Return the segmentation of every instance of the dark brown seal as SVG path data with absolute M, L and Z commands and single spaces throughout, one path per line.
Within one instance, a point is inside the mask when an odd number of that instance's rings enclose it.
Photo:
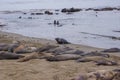
M 0 57 L 1 61 L 3 59 L 18 59 L 24 57 L 24 56 L 13 53 L 10 52 L 0 51 Z

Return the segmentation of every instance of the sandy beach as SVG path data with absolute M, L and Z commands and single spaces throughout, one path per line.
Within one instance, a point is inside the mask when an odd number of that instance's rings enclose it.
M 55 62 L 49 62 L 43 59 L 35 59 L 25 62 L 17 62 L 17 60 L 0 60 L 0 80 L 69 80 L 77 76 L 81 73 L 86 73 L 90 71 L 99 70 L 103 70 L 101 69 L 108 70 L 113 69 L 120 68 L 120 65 L 114 66 L 98 66 L 94 64 L 93 63 L 93 62 L 82 63 L 78 63 L 72 60 L 67 61 Z M 0 43 L 10 43 L 14 40 L 16 40 L 20 41 L 24 44 L 26 45 L 39 47 L 43 45 L 49 44 L 54 45 L 59 45 L 54 41 L 43 39 L 36 38 L 23 36 L 18 34 L 9 33 L 0 31 Z M 87 52 L 94 51 L 98 51 L 103 50 L 103 49 L 91 47 L 82 45 L 68 44 L 69 45 L 64 45 L 66 46 L 81 50 Z M 119 53 L 111 53 L 113 56 L 114 54 L 120 56 Z M 120 63 L 120 59 L 118 59 L 119 64 Z

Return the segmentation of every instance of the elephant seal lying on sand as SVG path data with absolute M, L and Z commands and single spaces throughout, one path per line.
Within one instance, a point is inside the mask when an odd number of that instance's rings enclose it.
M 0 51 L 6 51 L 19 54 L 24 53 L 30 53 L 36 50 L 29 49 L 27 49 L 31 47 L 27 47 L 23 45 L 18 41 L 13 41 L 13 43 L 12 44 L 2 43 L 0 45 Z
M 45 52 L 41 53 L 33 52 L 35 53 L 32 53 L 29 55 L 22 58 L 17 61 L 19 62 L 23 62 L 28 61 L 32 59 L 46 59 L 48 57 L 54 56 L 50 53 L 43 53 Z
M 72 60 L 76 60 L 80 58 L 81 56 L 80 55 L 72 54 L 61 54 L 63 55 L 58 55 L 51 57 L 49 57 L 45 60 L 50 61 L 61 61 Z
M 99 71 L 92 72 L 85 74 L 83 74 L 76 78 L 70 80 L 120 80 L 120 71 L 110 70 L 97 70 Z
M 98 65 L 111 66 L 117 65 L 119 64 L 115 61 L 113 61 L 108 58 L 103 57 L 99 56 L 93 56 L 91 57 L 83 57 L 77 60 L 77 62 L 91 62 L 91 61 L 96 63 L 96 65 Z
M 120 52 L 120 49 L 118 48 L 109 48 L 111 49 L 106 49 L 101 52 Z
M 24 56 L 13 53 L 10 52 L 0 51 L 0 60 L 5 59 L 18 59 L 24 57 Z

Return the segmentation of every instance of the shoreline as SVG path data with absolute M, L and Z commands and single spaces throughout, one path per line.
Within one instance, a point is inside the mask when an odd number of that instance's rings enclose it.
M 64 61 L 56 62 L 51 62 L 47 61 L 44 59 L 33 59 L 26 62 L 17 62 L 17 60 L 0 60 L 0 65 L 3 65 L 0 68 L 1 71 L 0 76 L 0 80 L 71 80 L 77 76 L 83 73 L 85 74 L 91 71 L 104 70 L 108 70 L 119 69 L 120 67 L 120 65 L 114 66 L 98 66 L 93 62 L 86 62 L 80 63 L 73 60 Z M 15 40 L 17 40 L 21 41 L 21 43 L 25 45 L 28 44 L 34 46 L 39 47 L 43 45 L 49 45 L 47 44 L 56 45 L 60 45 L 55 43 L 57 42 L 50 40 L 38 38 L 28 37 L 17 34 L 5 32 L 0 31 L 0 43 L 10 43 Z M 70 47 L 77 49 L 79 49 L 85 52 L 98 51 L 102 50 L 103 49 L 88 46 L 73 44 L 68 44 L 64 45 L 61 46 L 65 46 Z M 118 57 L 117 58 L 113 56 L 113 59 L 117 61 L 120 64 Z M 118 53 L 110 53 L 118 56 L 120 54 Z M 28 55 L 27 53 L 26 55 Z
M 23 42 L 27 42 L 32 44 L 36 44 L 40 45 L 38 44 L 43 45 L 49 45 L 47 44 L 54 45 L 60 45 L 55 42 L 57 41 L 51 40 L 40 38 L 30 37 L 19 34 L 13 33 L 2 31 L 0 31 L 0 38 L 3 39 L 8 40 L 6 42 L 14 41 L 14 40 Z M 99 48 L 85 45 L 77 44 L 66 44 L 68 45 L 64 45 L 66 46 L 79 49 L 85 51 L 89 52 L 94 51 L 98 51 L 103 50 L 103 48 Z M 1 40 L 0 42 L 2 42 Z

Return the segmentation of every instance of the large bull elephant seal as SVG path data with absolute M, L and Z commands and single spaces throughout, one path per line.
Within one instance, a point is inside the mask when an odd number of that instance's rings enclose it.
M 18 59 L 24 57 L 24 56 L 13 53 L 10 52 L 0 51 L 0 60 L 5 59 Z

